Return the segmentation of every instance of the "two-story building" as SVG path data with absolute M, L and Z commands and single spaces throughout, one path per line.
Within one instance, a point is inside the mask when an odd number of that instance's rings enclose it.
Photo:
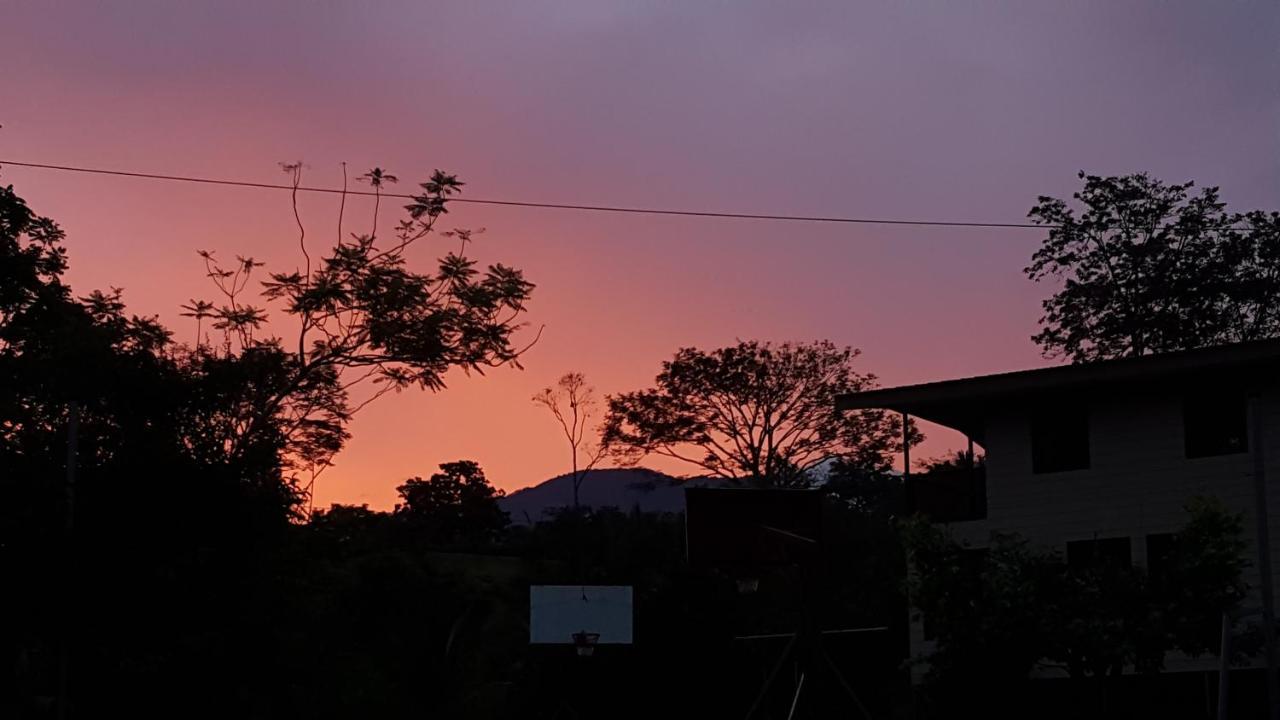
M 912 508 L 949 525 L 954 537 L 981 548 L 993 532 L 1016 532 L 1034 543 L 1059 549 L 1068 559 L 1097 554 L 1142 566 L 1156 563 L 1171 534 L 1186 522 L 1185 504 L 1195 495 L 1214 496 L 1245 517 L 1252 564 L 1247 578 L 1261 605 L 1266 552 L 1258 553 L 1257 536 L 1267 532 L 1272 579 L 1280 569 L 1280 406 L 1280 341 L 1263 341 L 1182 352 L 999 374 L 873 390 L 840 397 L 839 410 L 887 409 L 959 430 L 985 451 L 985 465 L 970 472 L 907 476 L 907 494 Z M 1169 671 L 1213 671 L 1217 659 L 1170 659 Z M 922 622 L 913 622 L 911 636 L 913 655 L 931 649 Z M 1260 497 L 1265 506 L 1266 527 L 1257 522 Z

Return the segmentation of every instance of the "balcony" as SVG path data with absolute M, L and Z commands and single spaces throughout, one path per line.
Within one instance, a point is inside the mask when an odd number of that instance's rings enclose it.
M 938 469 L 911 475 L 906 480 L 907 507 L 909 512 L 921 514 L 933 522 L 943 523 L 986 519 L 987 512 L 985 466 L 978 464 L 972 467 Z

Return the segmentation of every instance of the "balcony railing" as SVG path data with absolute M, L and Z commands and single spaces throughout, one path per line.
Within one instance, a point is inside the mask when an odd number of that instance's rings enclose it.
M 987 515 L 985 466 L 980 464 L 970 468 L 960 468 L 929 471 L 917 474 L 913 473 L 907 480 L 906 487 L 908 510 L 921 514 L 935 522 L 952 522 L 984 519 Z

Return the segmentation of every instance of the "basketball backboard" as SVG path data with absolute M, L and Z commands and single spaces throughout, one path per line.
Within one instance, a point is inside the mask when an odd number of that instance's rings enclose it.
M 598 634 L 595 644 L 632 644 L 633 591 L 631 586 L 552 585 L 535 585 L 530 587 L 530 644 L 575 644 L 575 635 Z

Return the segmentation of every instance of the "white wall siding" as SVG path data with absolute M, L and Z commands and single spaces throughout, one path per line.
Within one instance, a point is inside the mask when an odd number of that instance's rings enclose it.
M 1129 537 L 1134 565 L 1145 565 L 1146 535 L 1175 532 L 1186 522 L 1185 503 L 1195 495 L 1216 496 L 1232 511 L 1243 513 L 1251 560 L 1256 562 L 1252 432 L 1249 453 L 1192 459 L 1185 458 L 1181 397 L 1174 395 L 1110 395 L 1089 401 L 1090 467 L 1086 470 L 1041 474 L 1032 473 L 1029 413 L 1025 410 L 996 411 L 987 419 L 985 443 L 988 519 L 950 524 L 954 537 L 978 547 L 986 545 L 991 532 L 1015 532 L 1035 543 L 1065 553 L 1066 542 L 1096 538 Z M 1280 578 L 1280 385 L 1272 385 L 1261 395 L 1260 410 L 1264 434 L 1273 575 Z M 1170 658 L 1169 669 L 1200 669 L 1217 665 L 1214 657 L 1193 662 Z M 920 623 L 912 622 L 912 653 L 928 652 Z M 1256 593 L 1259 575 L 1255 566 L 1245 576 Z

